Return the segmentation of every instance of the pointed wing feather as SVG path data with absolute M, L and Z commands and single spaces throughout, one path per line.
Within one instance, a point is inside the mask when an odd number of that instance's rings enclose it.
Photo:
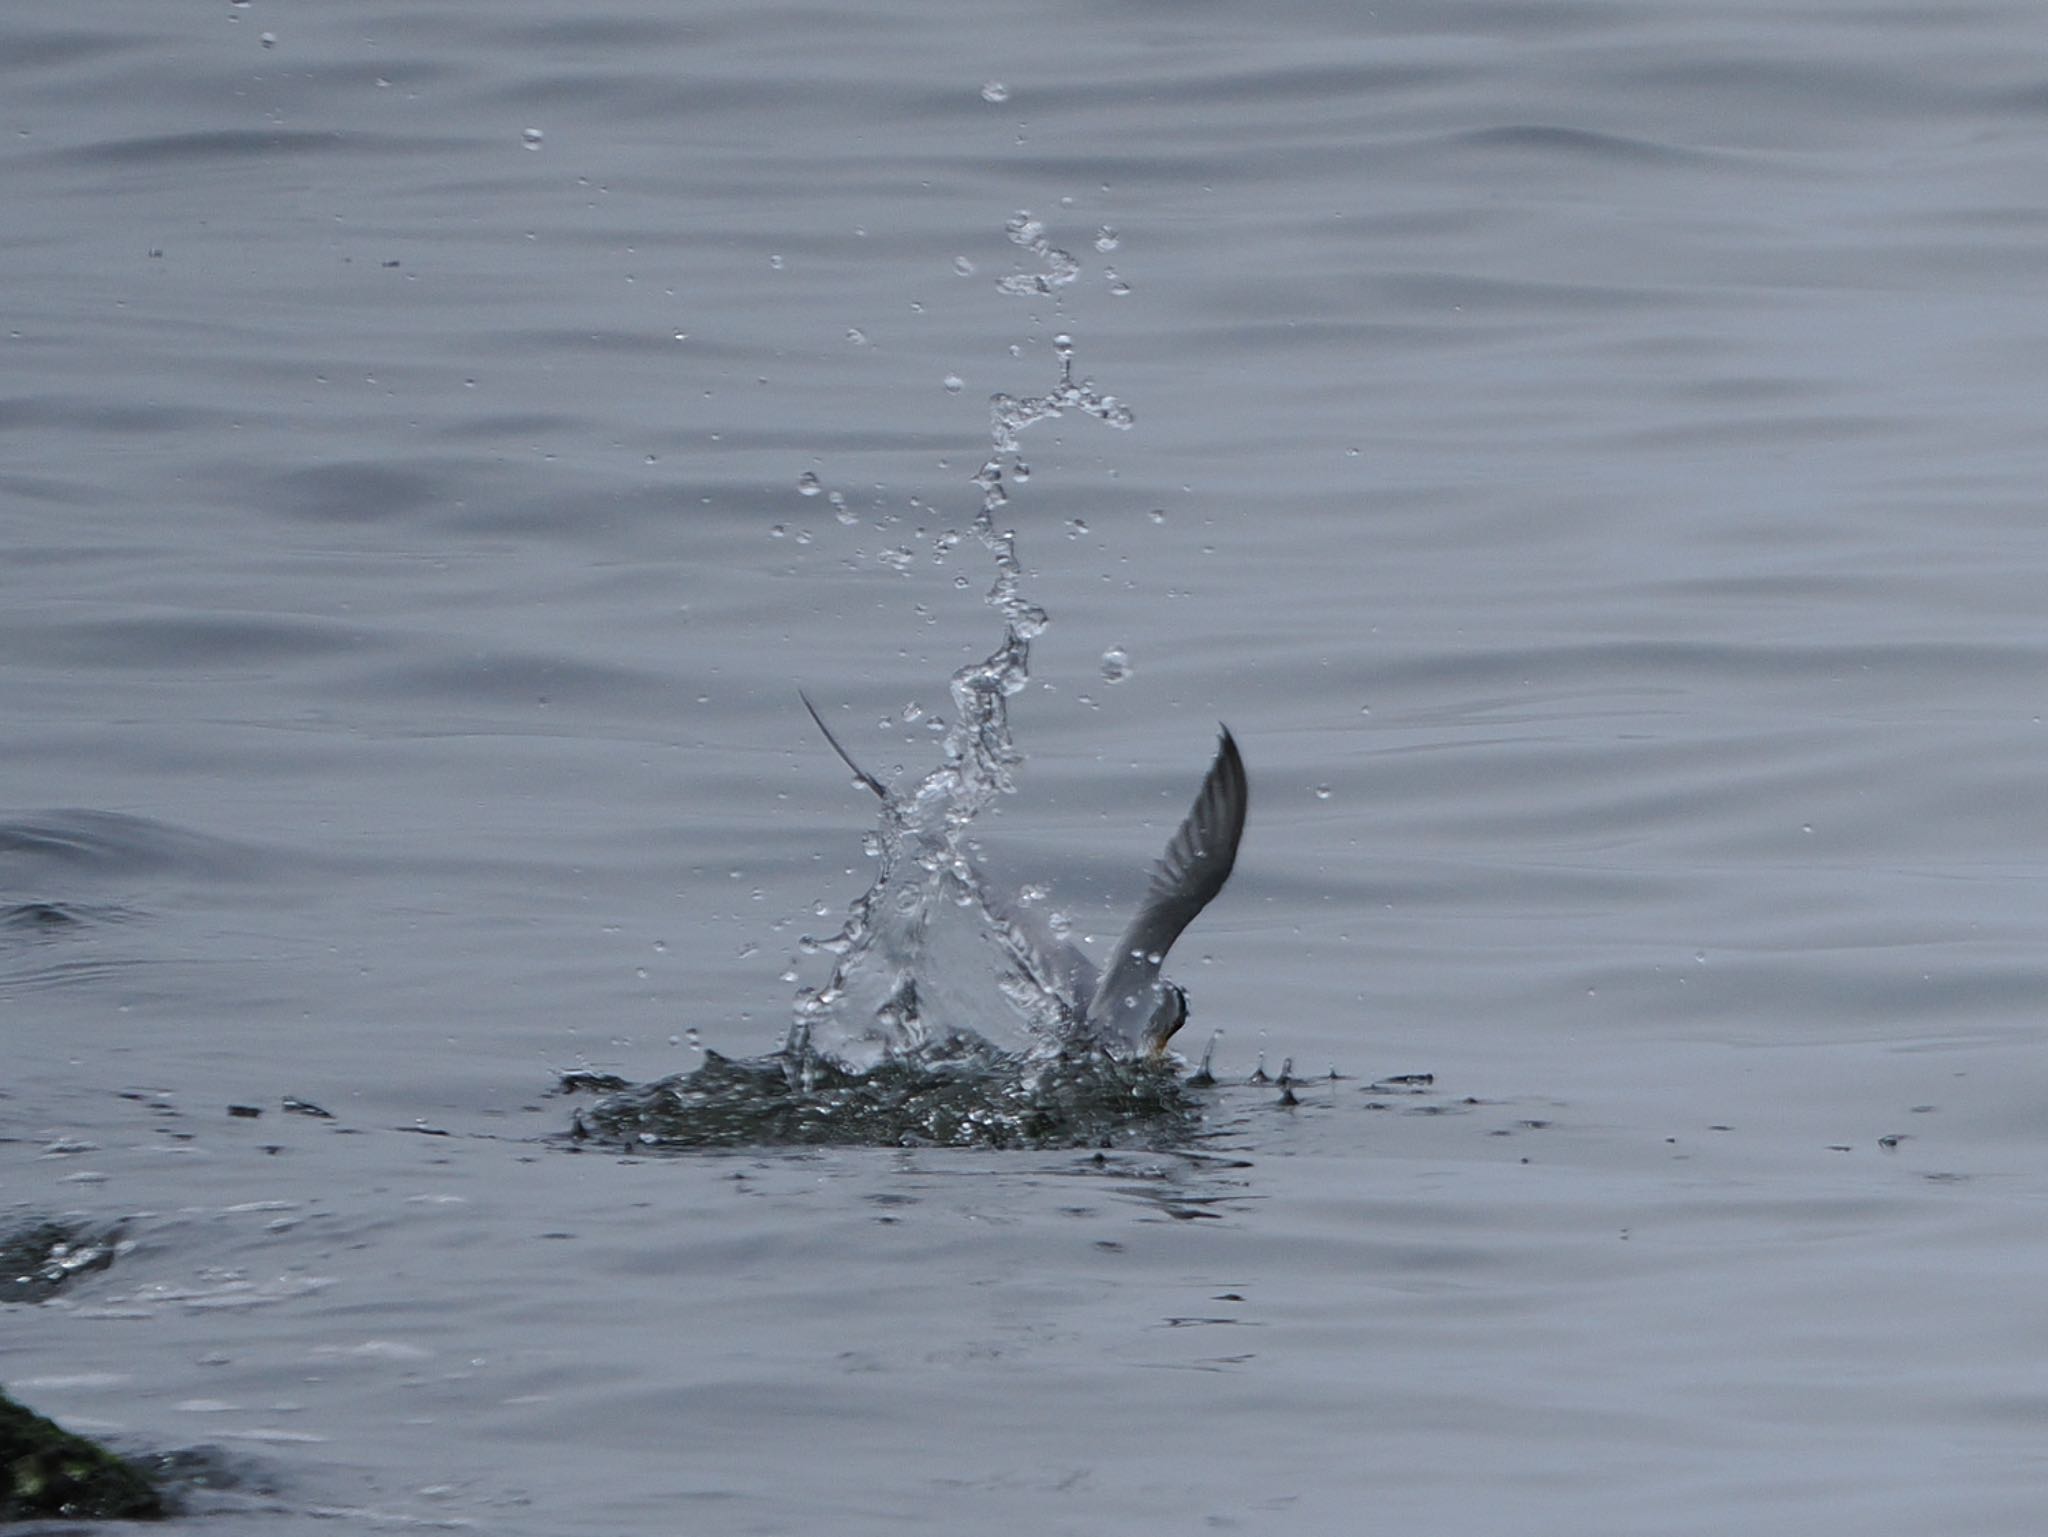
M 886 803 L 889 797 L 887 788 L 875 777 L 860 767 L 838 740 L 806 693 L 799 688 L 799 696 L 805 707 L 833 750 L 853 773 L 858 781 Z
M 1232 871 L 1248 808 L 1248 781 L 1237 746 L 1228 729 L 1223 727 L 1218 752 L 1191 809 L 1154 870 L 1145 899 L 1120 942 L 1088 1011 L 1091 1018 L 1106 1021 L 1119 1014 L 1121 999 L 1149 992 L 1158 981 L 1161 963 L 1179 936 L 1223 887 Z

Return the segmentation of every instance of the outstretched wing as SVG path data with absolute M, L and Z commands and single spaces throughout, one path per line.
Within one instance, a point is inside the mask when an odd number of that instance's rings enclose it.
M 1090 1020 L 1128 1027 L 1125 1017 L 1136 1005 L 1148 1012 L 1164 958 L 1183 931 L 1222 889 L 1234 866 L 1248 807 L 1248 781 L 1237 746 L 1227 727 L 1222 729 L 1219 749 L 1193 805 L 1155 869 L 1144 900 L 1110 960 L 1088 1012 Z

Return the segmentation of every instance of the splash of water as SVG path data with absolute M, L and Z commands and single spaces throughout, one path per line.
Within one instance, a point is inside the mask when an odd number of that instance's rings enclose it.
M 1012 787 L 1020 755 L 1012 738 L 1006 705 L 1028 682 L 1031 643 L 1048 625 L 1047 613 L 1025 595 L 1015 530 L 1001 524 L 1011 484 L 1028 478 L 1020 438 L 1032 425 L 1076 411 L 1122 430 L 1134 422 L 1130 408 L 1074 372 L 1074 343 L 1063 333 L 1052 339 L 1060 374 L 1043 395 L 991 397 L 990 452 L 972 480 L 980 495 L 972 532 L 995 566 L 985 600 L 1001 619 L 1001 643 L 949 680 L 954 709 L 938 765 L 907 789 L 887 793 L 873 842 L 877 875 L 833 937 L 803 943 L 835 957 L 828 982 L 799 992 L 788 1038 L 780 1051 L 758 1060 L 736 1061 L 708 1052 L 698 1068 L 645 1085 L 603 1084 L 612 1091 L 576 1120 L 576 1136 L 639 1149 L 818 1143 L 1008 1147 L 1179 1143 L 1196 1132 L 1201 1111 L 1165 1062 L 1116 1058 L 1079 1032 L 1079 1000 L 1027 920 L 1028 893 L 1012 907 L 991 891 L 977 865 L 969 830 L 977 816 Z M 1001 280 L 1003 292 L 1046 295 L 1073 281 L 1081 267 L 1026 213 L 1009 223 L 1008 238 L 1037 258 L 1040 271 Z M 950 529 L 940 540 L 949 549 L 962 537 Z
M 952 1048 L 963 1039 L 1038 1058 L 1072 1047 L 1079 1001 L 1063 994 L 1041 951 L 1020 928 L 1021 915 L 993 895 L 976 864 L 968 829 L 997 796 L 1014 790 L 1013 770 L 1021 760 L 1011 733 L 1006 705 L 1028 682 L 1031 643 L 1049 624 L 1045 610 L 1025 596 L 1015 530 L 998 522 L 1010 499 L 1009 481 L 1029 478 L 1020 439 L 1036 423 L 1078 412 L 1122 430 L 1134 424 L 1131 409 L 1088 379 L 1075 379 L 1073 339 L 1062 332 L 1053 339 L 1060 376 L 1043 395 L 991 397 L 989 454 L 973 478 L 980 501 L 971 529 L 995 567 L 985 600 L 1002 619 L 1002 641 L 987 657 L 958 669 L 949 682 L 955 712 L 944 736 L 942 761 L 912 788 L 887 797 L 876 836 L 879 867 L 873 884 L 852 906 L 838 934 L 809 944 L 836 957 L 829 981 L 799 993 L 785 1057 L 803 1063 L 822 1053 L 840 1065 L 870 1068 L 892 1057 Z M 1001 280 L 1004 292 L 1038 296 L 1074 280 L 1080 263 L 1050 242 L 1040 221 L 1020 213 L 1006 227 L 1011 241 L 1036 255 L 1044 271 Z

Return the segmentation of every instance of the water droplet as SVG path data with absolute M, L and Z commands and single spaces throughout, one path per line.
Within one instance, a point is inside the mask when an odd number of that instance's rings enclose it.
M 1105 681 L 1114 684 L 1125 680 L 1132 674 L 1132 668 L 1127 651 L 1119 647 L 1111 647 L 1101 655 L 1101 673 Z
M 964 389 L 964 381 L 958 374 L 948 374 L 942 382 L 947 392 L 952 393 L 958 393 Z
M 952 261 L 953 269 L 959 276 L 966 277 L 973 276 L 977 270 L 976 264 L 965 256 L 958 256 Z
M 1166 512 L 1162 509 L 1153 509 L 1148 514 L 1150 521 L 1156 525 L 1162 525 L 1166 520 Z
M 1318 800 L 1328 800 L 1332 795 L 1331 787 L 1326 784 L 1320 784 L 1314 787 L 1314 794 Z
M 822 487 L 817 474 L 807 471 L 800 476 L 797 485 L 798 493 L 806 497 L 814 497 L 820 494 Z
M 991 80 L 984 83 L 980 91 L 983 100 L 992 104 L 1000 104 L 1008 101 L 1010 94 L 1009 87 L 1001 81 Z
M 864 331 L 856 327 L 849 327 L 845 334 L 847 342 L 857 346 L 865 346 L 870 344 L 870 340 Z
M 768 260 L 772 270 L 781 271 L 785 266 L 784 258 L 779 254 L 771 254 Z
M 780 539 L 785 537 L 787 533 L 786 525 L 781 524 L 775 524 L 770 527 L 769 534 L 771 538 Z
M 537 150 L 541 147 L 544 137 L 543 131 L 536 127 L 526 127 L 521 134 L 524 147 L 529 150 Z
M 1115 251 L 1120 245 L 1120 234 L 1113 226 L 1103 225 L 1099 229 L 1094 242 L 1096 251 L 1106 254 Z
M 260 37 L 261 46 L 267 49 L 275 47 L 278 40 L 275 33 L 265 31 Z

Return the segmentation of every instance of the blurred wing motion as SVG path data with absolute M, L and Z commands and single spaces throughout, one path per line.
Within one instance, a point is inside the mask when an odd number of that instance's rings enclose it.
M 1110 1028 L 1128 1044 L 1157 1050 L 1185 1016 L 1185 1001 L 1161 982 L 1161 965 L 1176 940 L 1225 885 L 1234 864 L 1248 808 L 1248 782 L 1237 744 L 1224 727 L 1218 752 L 1192 808 L 1152 875 L 1145 899 L 1119 944 L 1086 1012 L 1091 1025 Z

